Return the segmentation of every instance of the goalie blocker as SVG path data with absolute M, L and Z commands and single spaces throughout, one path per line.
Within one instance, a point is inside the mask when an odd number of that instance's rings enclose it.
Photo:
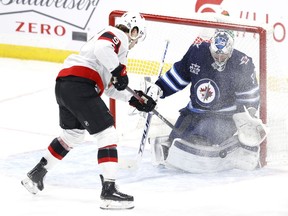
M 164 137 L 159 137 L 149 140 L 152 148 L 152 156 L 154 165 L 164 164 L 167 167 L 180 169 L 188 172 L 195 173 L 215 172 L 233 169 L 251 170 L 260 167 L 259 159 L 260 151 L 260 145 L 267 135 L 267 129 L 260 119 L 253 118 L 247 109 L 242 113 L 238 113 L 232 116 L 238 130 L 236 134 L 219 145 L 212 145 L 202 140 L 198 137 L 194 137 L 190 143 L 180 138 L 175 138 L 171 143 L 168 136 Z

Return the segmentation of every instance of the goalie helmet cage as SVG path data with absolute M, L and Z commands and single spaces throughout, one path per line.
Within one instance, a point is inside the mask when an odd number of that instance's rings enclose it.
M 197 19 L 175 17 L 142 13 L 147 22 L 147 38 L 142 42 L 137 44 L 137 48 L 130 50 L 128 57 L 128 72 L 142 76 L 149 75 L 157 75 L 160 63 L 160 59 L 161 53 L 157 53 L 158 50 L 163 50 L 160 46 L 161 41 L 169 39 L 170 42 L 169 49 L 163 71 L 164 74 L 171 66 L 173 62 L 180 60 L 192 43 L 199 42 L 210 38 L 213 31 L 218 28 L 232 30 L 236 33 L 235 40 L 235 47 L 241 51 L 252 57 L 256 68 L 260 89 L 260 103 L 259 116 L 265 124 L 266 122 L 270 126 L 267 122 L 267 72 L 268 68 L 267 63 L 267 50 L 268 42 L 273 34 L 265 27 L 247 24 L 243 22 L 232 20 L 230 17 L 226 18 L 222 15 L 197 16 Z M 265 139 L 261 145 L 260 155 L 261 159 L 261 166 L 267 165 L 267 146 L 270 145 L 269 139 Z M 114 26 L 118 19 L 125 11 L 116 10 L 111 12 L 109 16 L 109 25 Z M 110 108 L 111 112 L 114 116 L 116 122 L 117 117 L 116 110 L 116 104 L 114 99 L 110 99 Z M 182 99 L 188 104 L 189 97 L 189 93 Z M 288 150 L 287 146 L 284 150 Z

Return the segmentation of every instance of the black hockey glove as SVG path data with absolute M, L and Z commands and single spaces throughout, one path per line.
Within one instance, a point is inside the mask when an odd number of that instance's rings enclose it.
M 127 86 L 129 82 L 127 74 L 126 67 L 125 65 L 119 64 L 120 65 L 111 72 L 112 76 L 112 80 L 111 81 L 115 88 L 119 91 L 120 91 L 124 90 Z
M 141 91 L 133 90 L 141 97 L 141 101 L 140 101 L 135 97 L 133 95 L 129 101 L 129 104 L 134 107 L 139 111 L 147 112 L 151 112 L 155 107 L 156 106 L 156 102 L 150 97 Z

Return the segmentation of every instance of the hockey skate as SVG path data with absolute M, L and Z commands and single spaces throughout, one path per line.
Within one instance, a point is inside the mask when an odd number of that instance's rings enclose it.
M 100 196 L 101 200 L 101 202 L 100 209 L 115 210 L 130 209 L 134 208 L 134 200 L 133 196 L 128 195 L 120 192 L 117 189 L 114 181 L 104 181 L 104 179 L 102 175 L 100 175 L 101 180 L 102 184 L 102 191 Z
M 44 166 L 47 165 L 47 160 L 43 157 L 40 161 L 31 171 L 27 173 L 27 178 L 23 179 L 21 182 L 21 183 L 29 192 L 33 194 L 36 194 L 40 191 L 38 190 L 42 191 L 44 188 L 43 180 L 45 175 L 46 175 L 47 171 Z

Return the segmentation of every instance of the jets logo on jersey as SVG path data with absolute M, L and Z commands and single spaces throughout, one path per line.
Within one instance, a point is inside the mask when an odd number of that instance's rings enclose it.
M 189 68 L 191 73 L 198 75 L 198 74 L 200 71 L 200 66 L 197 64 L 191 63 L 190 67 Z
M 201 80 L 200 80 L 195 84 L 194 89 L 197 97 L 195 98 L 198 100 L 196 100 L 198 104 L 204 107 L 208 107 L 212 106 L 216 102 L 220 95 L 220 93 L 219 89 L 217 85 L 213 80 L 207 79 L 203 79 Z

